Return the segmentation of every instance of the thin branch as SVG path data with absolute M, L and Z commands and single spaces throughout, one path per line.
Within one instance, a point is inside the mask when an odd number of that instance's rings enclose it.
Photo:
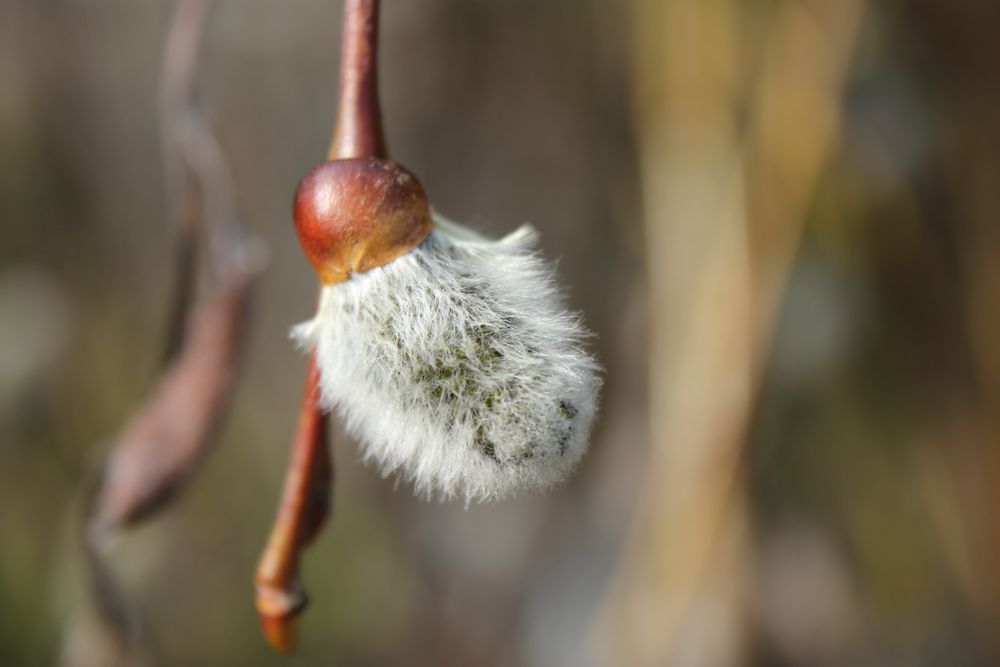
M 83 532 L 89 573 L 98 612 L 115 650 L 115 664 L 148 665 L 152 660 L 142 647 L 137 613 L 117 580 L 109 560 L 117 534 L 162 510 L 194 472 L 209 450 L 233 392 L 245 335 L 245 325 L 252 282 L 264 265 L 261 243 L 248 237 L 236 212 L 221 151 L 194 97 L 194 72 L 210 0 L 179 0 L 165 41 L 162 94 L 164 152 L 169 191 L 176 204 L 176 225 L 180 240 L 175 293 L 168 323 L 167 362 L 152 392 L 129 419 L 91 487 Z M 212 245 L 207 254 L 210 277 L 204 293 L 195 301 L 196 263 L 203 242 Z M 69 653 L 63 659 L 75 665 L 82 659 Z
M 201 208 L 194 175 L 184 159 L 184 142 L 180 139 L 185 118 L 194 104 L 194 76 L 209 0 L 192 0 L 178 4 L 165 40 L 160 83 L 161 149 L 173 224 L 176 230 L 175 271 L 168 317 L 163 363 L 167 364 L 178 352 L 183 341 L 187 314 L 194 296 L 196 271 L 198 258 L 198 237 L 202 232 Z
M 328 446 L 328 415 L 317 407 L 319 375 L 314 362 L 310 360 L 298 428 L 275 524 L 257 568 L 256 577 L 256 603 L 264 633 L 271 645 L 283 652 L 291 652 L 295 646 L 295 618 L 305 609 L 308 599 L 298 575 L 299 555 L 301 550 L 315 538 L 329 514 L 331 494 L 332 468 Z
M 340 159 L 371 156 L 386 157 L 387 151 L 383 132 L 377 82 L 377 65 L 379 0 L 346 0 L 345 4 L 337 121 L 329 152 L 329 159 Z
M 327 516 L 331 494 L 332 470 L 326 435 L 328 418 L 317 403 L 319 377 L 314 358 L 310 358 L 299 424 L 276 518 L 266 546 L 258 564 L 255 578 L 257 586 L 256 604 L 265 636 L 274 648 L 286 652 L 294 651 L 296 620 L 305 608 L 308 598 L 298 575 L 301 550 L 313 539 Z M 339 99 L 336 127 L 328 155 L 332 159 L 386 155 L 377 88 L 377 61 L 379 0 L 348 0 L 345 4 Z

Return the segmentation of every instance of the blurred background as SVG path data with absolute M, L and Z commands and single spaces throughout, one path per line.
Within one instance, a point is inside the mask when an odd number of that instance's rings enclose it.
M 236 199 L 248 225 L 270 247 L 270 265 L 254 291 L 245 366 L 215 449 L 174 507 L 120 539 L 113 561 L 141 613 L 151 651 L 162 665 L 510 665 L 514 666 L 993 665 L 1000 661 L 1000 28 L 1000 4 L 986 0 L 456 0 L 384 1 L 380 85 L 390 153 L 418 175 L 439 211 L 497 236 L 529 220 L 590 328 L 606 382 L 591 451 L 571 483 L 550 494 L 491 506 L 427 503 L 358 462 L 357 447 L 335 428 L 336 487 L 333 520 L 304 558 L 303 575 L 311 597 L 297 657 L 279 657 L 261 639 L 253 606 L 252 572 L 273 517 L 298 411 L 305 361 L 287 341 L 288 327 L 311 316 L 316 284 L 290 226 L 290 200 L 298 179 L 325 156 L 335 110 L 341 3 L 322 0 L 217 0 L 210 15 L 198 76 L 202 102 L 230 167 Z M 92 613 L 75 534 L 83 484 L 155 379 L 165 335 L 175 244 L 160 148 L 157 97 L 162 43 L 173 5 L 156 0 L 1 0 L 0 13 L 0 665 L 71 665 Z

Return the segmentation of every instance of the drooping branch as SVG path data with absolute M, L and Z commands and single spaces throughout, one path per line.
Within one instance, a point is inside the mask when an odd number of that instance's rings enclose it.
M 210 0 L 178 0 L 165 42 L 161 86 L 163 151 L 170 200 L 174 203 L 174 225 L 180 241 L 174 299 L 167 321 L 168 343 L 165 364 L 149 394 L 127 421 L 89 490 L 83 532 L 88 568 L 96 607 L 115 657 L 95 660 L 105 664 L 146 665 L 152 660 L 142 648 L 135 611 L 117 578 L 109 557 L 115 543 L 114 537 L 165 508 L 194 473 L 209 451 L 230 400 L 239 368 L 251 287 L 264 264 L 262 245 L 245 231 L 235 206 L 222 153 L 196 99 L 194 88 L 196 66 Z M 197 258 L 205 257 L 209 274 L 202 291 L 196 291 Z M 73 664 L 87 660 L 70 652 L 64 657 Z
M 150 396 L 127 425 L 105 467 L 94 519 L 106 527 L 130 524 L 150 512 L 184 480 L 203 455 L 230 395 L 245 332 L 244 321 L 250 285 L 263 264 L 260 242 L 248 236 L 236 211 L 221 150 L 195 98 L 195 71 L 209 0 L 179 0 L 165 43 L 162 90 L 164 151 L 171 197 L 176 202 L 175 225 L 180 236 L 194 242 L 193 253 L 206 256 L 210 276 L 203 293 L 195 300 L 193 294 L 178 300 L 180 324 L 170 321 L 167 329 L 180 329 L 176 352 L 171 356 Z M 195 272 L 197 265 L 178 264 L 179 271 Z M 202 244 L 208 245 L 208 252 L 200 253 Z
M 193 0 L 179 3 L 165 40 L 159 93 L 161 145 L 163 164 L 176 238 L 174 281 L 167 318 L 165 346 L 162 360 L 165 365 L 179 352 L 185 332 L 186 315 L 194 296 L 198 255 L 198 235 L 203 233 L 200 204 L 193 173 L 186 165 L 181 137 L 186 120 L 194 104 L 193 81 L 209 0 Z

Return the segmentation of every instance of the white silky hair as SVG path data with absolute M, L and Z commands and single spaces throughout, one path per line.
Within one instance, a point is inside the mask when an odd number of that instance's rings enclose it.
M 597 363 L 582 347 L 587 334 L 578 315 L 567 312 L 548 265 L 536 252 L 537 233 L 527 224 L 500 240 L 491 240 L 435 214 L 435 228 L 419 246 L 389 263 L 323 288 L 316 318 L 294 328 L 292 335 L 305 349 L 315 349 L 321 380 L 321 403 L 326 409 L 336 408 L 350 432 L 362 445 L 365 459 L 374 461 L 385 475 L 399 473 L 411 480 L 417 493 L 430 497 L 498 500 L 528 489 L 546 489 L 566 479 L 586 450 L 601 383 Z

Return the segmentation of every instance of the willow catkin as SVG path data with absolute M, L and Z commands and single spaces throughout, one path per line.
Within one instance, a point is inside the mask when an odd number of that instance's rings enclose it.
M 536 254 L 536 232 L 526 225 L 499 241 L 489 240 L 435 214 L 433 229 L 424 241 L 401 257 L 340 282 L 324 286 L 315 318 L 293 329 L 293 337 L 304 347 L 315 350 L 321 378 L 322 404 L 340 413 L 350 433 L 362 443 L 365 458 L 375 462 L 384 474 L 398 473 L 411 480 L 419 494 L 444 498 L 461 497 L 467 501 L 500 499 L 528 489 L 545 489 L 565 479 L 586 450 L 600 385 L 598 366 L 581 344 L 588 335 L 577 315 L 567 312 L 548 265 Z

